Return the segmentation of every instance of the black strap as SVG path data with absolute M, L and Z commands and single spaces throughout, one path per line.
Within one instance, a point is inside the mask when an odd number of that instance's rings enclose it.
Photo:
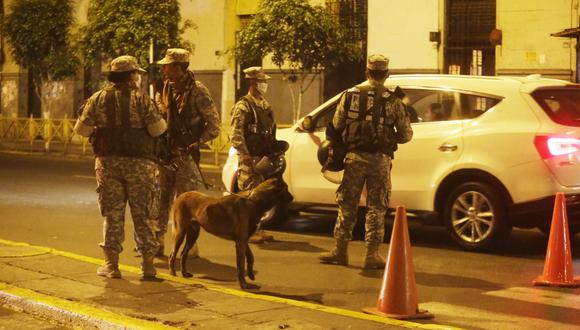
M 131 93 L 130 89 L 126 88 L 121 88 L 120 95 L 120 102 L 119 102 L 121 109 L 121 114 L 122 126 L 126 128 L 130 128 L 130 109 Z
M 105 106 L 107 122 L 106 126 L 110 128 L 117 126 L 117 117 L 116 115 L 119 110 L 121 111 L 121 121 L 120 126 L 126 128 L 130 127 L 130 116 L 129 112 L 130 108 L 130 103 L 131 91 L 127 88 L 120 88 L 120 92 L 116 89 L 110 89 L 108 93 L 106 93 L 105 98 Z M 117 95 L 120 94 L 119 103 L 117 103 Z M 118 104 L 121 107 L 118 110 Z
M 110 128 L 116 126 L 116 99 L 114 89 L 110 92 L 105 94 L 105 107 L 107 122 L 106 126 Z
M 254 120 L 253 124 L 257 125 L 258 123 L 257 117 L 257 113 L 254 107 L 253 103 L 250 99 L 248 95 L 245 95 L 241 97 L 241 100 L 245 101 L 248 107 L 249 107 L 253 114 L 253 118 Z M 249 123 L 247 124 L 251 124 L 253 123 Z
M 374 90 L 374 96 L 372 112 L 373 116 L 373 125 L 377 128 L 380 122 L 380 117 L 383 115 L 384 105 L 385 100 L 382 96 L 384 90 L 384 86 L 382 85 L 378 85 Z
M 363 87 L 359 87 L 359 107 L 358 120 L 363 121 L 361 120 L 365 120 L 368 106 L 368 93 L 369 89 L 365 86 Z

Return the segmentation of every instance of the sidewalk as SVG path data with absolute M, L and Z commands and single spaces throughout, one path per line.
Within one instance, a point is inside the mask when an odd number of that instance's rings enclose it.
M 352 329 L 444 328 L 433 324 L 422 324 L 379 317 L 357 312 L 227 288 L 197 280 L 169 276 L 161 269 L 159 276 L 164 281 L 156 282 L 140 282 L 140 269 L 121 264 L 123 279 L 109 279 L 97 276 L 95 270 L 102 260 L 24 243 L 0 240 L 0 306 L 18 310 L 56 321 L 62 325 L 75 328 L 124 329 L 190 329 L 200 327 L 211 329 Z

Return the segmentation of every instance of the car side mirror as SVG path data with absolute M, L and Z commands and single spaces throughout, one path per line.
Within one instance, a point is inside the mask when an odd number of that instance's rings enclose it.
M 312 116 L 308 115 L 305 117 L 304 117 L 300 124 L 300 128 L 304 131 L 308 132 L 312 132 L 313 130 Z

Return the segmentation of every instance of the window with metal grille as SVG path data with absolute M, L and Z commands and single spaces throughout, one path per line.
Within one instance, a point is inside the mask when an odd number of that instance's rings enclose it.
M 495 28 L 496 20 L 496 0 L 447 0 L 445 9 L 446 23 L 446 35 L 444 49 L 444 54 L 445 72 L 451 74 L 490 75 L 495 75 L 495 47 L 489 42 L 489 34 Z
M 342 26 L 346 29 L 348 41 L 360 47 L 362 54 L 367 54 L 368 12 L 368 0 L 325 0 L 326 6 L 338 19 Z M 325 70 L 324 83 L 324 99 L 326 100 L 341 91 L 365 80 L 365 69 L 366 57 L 357 61 L 345 63 L 340 63 L 337 68 Z
M 346 28 L 347 32 L 348 41 L 359 45 L 364 54 L 366 54 L 367 40 L 367 19 L 368 9 L 367 0 L 328 0 L 325 2 L 327 8 L 338 17 L 341 24 Z

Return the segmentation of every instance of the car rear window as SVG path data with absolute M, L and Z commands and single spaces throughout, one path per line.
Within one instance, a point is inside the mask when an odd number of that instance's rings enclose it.
M 580 86 L 571 86 L 569 87 L 545 88 L 539 89 L 533 92 L 532 96 L 550 118 L 555 122 L 562 125 L 580 127 Z

